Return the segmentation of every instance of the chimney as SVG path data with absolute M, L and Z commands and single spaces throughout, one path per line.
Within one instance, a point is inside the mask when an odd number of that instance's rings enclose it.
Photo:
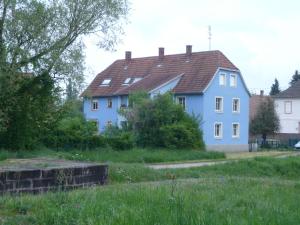
M 192 45 L 186 45 L 186 56 L 190 57 L 192 54 Z
M 126 50 L 125 55 L 126 62 L 129 62 L 131 59 L 131 51 L 127 51 Z
M 161 47 L 159 49 L 159 60 L 162 61 L 164 57 L 164 49 L 165 48 Z
M 264 90 L 260 90 L 260 95 L 261 97 L 264 96 Z

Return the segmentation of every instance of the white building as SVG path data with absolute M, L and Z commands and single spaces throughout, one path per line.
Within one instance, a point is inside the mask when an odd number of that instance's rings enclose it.
M 300 79 L 299 81 L 289 88 L 275 96 L 274 97 L 275 105 L 280 121 L 280 133 L 300 134 Z

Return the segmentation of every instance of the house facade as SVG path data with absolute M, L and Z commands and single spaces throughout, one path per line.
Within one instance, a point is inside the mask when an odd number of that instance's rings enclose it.
M 299 80 L 292 86 L 287 89 L 288 90 L 283 91 L 275 96 L 274 97 L 275 106 L 280 122 L 280 132 L 278 133 L 289 134 L 300 134 L 300 80 Z
M 208 150 L 223 151 L 248 151 L 249 98 L 249 93 L 239 69 L 225 57 L 223 53 L 219 51 L 192 52 L 192 46 L 186 46 L 186 53 L 173 55 L 164 55 L 164 48 L 159 48 L 159 56 L 139 58 L 131 58 L 131 52 L 126 52 L 125 59 L 116 61 L 102 72 L 98 74 L 82 95 L 84 99 L 84 112 L 86 119 L 95 121 L 98 124 L 99 132 L 103 132 L 107 126 L 114 124 L 119 126 L 126 120 L 117 113 L 120 107 L 128 107 L 128 95 L 133 92 L 142 90 L 148 92 L 151 97 L 169 91 L 173 93 L 177 103 L 182 105 L 187 113 L 201 118 L 201 122 L 198 126 L 203 130 L 204 140 Z

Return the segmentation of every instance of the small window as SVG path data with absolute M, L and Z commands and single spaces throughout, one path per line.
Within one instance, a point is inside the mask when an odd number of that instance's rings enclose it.
M 107 100 L 107 108 L 112 108 L 112 103 L 113 105 L 112 101 L 112 100 L 113 99 L 109 98 Z
M 214 128 L 214 137 L 219 139 L 222 138 L 222 123 L 215 123 Z
M 133 82 L 131 83 L 135 83 L 143 79 L 141 78 L 134 78 Z
M 92 105 L 91 103 L 92 107 L 92 110 L 95 110 L 93 111 L 98 110 L 98 100 L 92 100 Z
M 237 85 L 237 75 L 235 74 L 231 74 L 230 77 L 230 86 L 232 87 L 236 87 Z
M 292 101 L 286 101 L 285 100 L 284 105 L 285 114 L 291 114 L 292 112 Z
M 100 85 L 101 86 L 109 86 L 109 85 L 111 81 L 111 79 L 104 79 Z
M 240 111 L 240 102 L 238 98 L 234 98 L 232 102 L 232 111 L 235 113 L 239 113 Z
M 215 111 L 218 112 L 223 112 L 223 98 L 221 97 L 216 97 L 215 100 Z
M 111 127 L 112 125 L 112 121 L 107 121 L 106 125 L 107 127 Z
M 234 138 L 238 138 L 240 136 L 240 132 L 239 123 L 233 123 L 232 126 L 232 137 Z
M 181 96 L 179 97 L 177 97 L 177 103 L 181 105 L 185 111 L 186 105 L 186 100 L 185 102 L 186 98 Z
M 126 78 L 123 83 L 123 85 L 129 85 L 131 80 L 131 78 Z
M 128 104 L 128 101 L 127 96 L 121 96 L 121 108 L 127 108 Z
M 222 86 L 226 86 L 226 74 L 220 74 L 219 79 L 219 84 Z

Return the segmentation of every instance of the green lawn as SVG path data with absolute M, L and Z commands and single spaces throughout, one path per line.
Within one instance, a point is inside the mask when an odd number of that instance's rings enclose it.
M 225 158 L 225 154 L 218 152 L 209 152 L 197 150 L 175 150 L 153 149 L 136 149 L 124 151 L 114 151 L 110 149 L 103 149 L 82 151 L 78 150 L 62 151 L 46 150 L 26 151 L 11 152 L 11 151 L 0 150 L 0 161 L 10 158 L 21 158 L 44 157 L 48 157 L 61 158 L 71 160 L 87 161 L 106 162 L 112 162 L 135 163 L 151 163 L 168 162 L 181 161 L 192 160 L 215 159 L 221 159 Z
M 155 170 L 145 168 L 142 164 L 110 163 L 109 175 L 111 184 L 104 187 L 91 188 L 64 193 L 51 193 L 37 196 L 27 195 L 20 197 L 5 196 L 0 198 L 0 224 L 8 225 L 26 225 L 45 224 L 68 225 L 72 224 L 80 225 L 93 224 L 91 225 L 126 224 L 130 225 L 151 224 L 173 225 L 182 224 L 205 224 L 209 225 L 220 224 L 295 224 L 299 224 L 300 218 L 300 157 L 280 158 L 263 158 L 248 159 L 227 164 L 199 168 L 181 169 Z

